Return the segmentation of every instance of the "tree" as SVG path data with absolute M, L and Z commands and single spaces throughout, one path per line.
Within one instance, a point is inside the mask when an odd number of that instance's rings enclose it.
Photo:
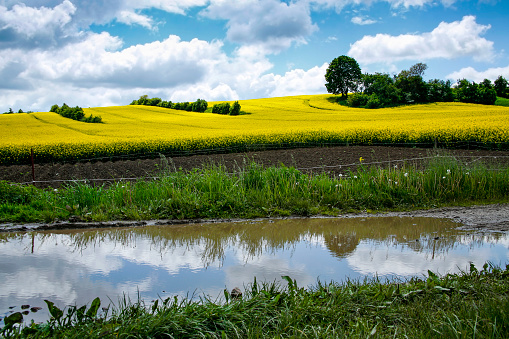
M 489 79 L 485 79 L 479 84 L 481 85 L 485 87 L 485 88 L 492 89 L 494 88 L 492 83 Z
M 326 83 L 325 85 L 329 93 L 336 94 L 342 93 L 342 97 L 347 97 L 349 91 L 357 91 L 359 81 L 361 80 L 362 75 L 361 70 L 356 60 L 350 57 L 344 55 L 336 58 L 330 63 L 325 75 Z
M 412 66 L 411 66 L 409 70 L 404 70 L 399 73 L 395 78 L 395 86 L 402 91 L 402 98 L 403 102 L 408 103 L 419 103 L 426 102 L 428 98 L 428 85 L 424 81 L 422 77 L 424 72 L 427 68 L 427 65 L 423 63 L 418 63 Z
M 481 104 L 490 105 L 494 104 L 496 100 L 496 93 L 495 89 L 489 87 L 487 82 L 485 83 L 478 84 L 474 82 L 471 82 L 465 79 L 459 80 L 454 92 L 457 100 L 461 102 Z
M 505 78 L 500 75 L 494 82 L 494 89 L 496 90 L 497 96 L 506 98 L 507 96 L 508 98 L 508 87 L 509 83 L 508 82 Z
M 389 74 L 383 73 L 376 73 L 374 74 L 364 74 L 363 77 L 364 94 L 371 96 L 372 101 L 376 103 L 375 96 L 378 100 L 378 106 L 388 106 L 397 104 L 402 101 L 402 97 L 401 90 L 395 86 L 394 79 Z M 370 104 L 371 107 L 374 108 L 374 104 Z
M 208 104 L 205 100 L 201 99 L 197 99 L 193 104 L 192 102 L 192 111 L 195 112 L 205 112 L 208 106 Z
M 428 67 L 426 64 L 422 63 L 418 63 L 412 66 L 411 66 L 409 70 L 410 76 L 417 76 L 421 77 L 423 76 L 425 71 Z
M 450 80 L 445 81 L 437 79 L 433 79 L 428 82 L 428 102 L 451 102 L 454 98 Z
M 240 114 L 241 106 L 238 101 L 235 101 L 233 105 L 230 108 L 229 116 L 230 115 L 235 116 Z

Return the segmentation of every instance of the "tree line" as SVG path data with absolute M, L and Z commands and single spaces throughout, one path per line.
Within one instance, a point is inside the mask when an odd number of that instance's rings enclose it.
M 16 112 L 14 112 L 12 108 L 9 108 L 9 111 L 2 113 L 3 114 L 8 114 L 23 113 L 33 113 L 33 111 L 27 111 L 25 112 L 21 109 L 20 109 Z
M 82 108 L 78 106 L 74 107 L 70 107 L 65 102 L 61 107 L 56 104 L 51 107 L 50 111 L 58 114 L 64 117 L 83 122 L 92 123 L 101 123 L 103 119 L 99 116 L 94 116 L 91 114 L 90 116 L 86 117 Z
M 356 60 L 347 56 L 340 56 L 331 62 L 325 74 L 327 92 L 335 94 L 342 94 L 341 98 L 347 105 L 352 107 L 375 108 L 397 106 L 397 105 L 436 102 L 450 102 L 454 101 L 481 104 L 494 104 L 498 97 L 509 98 L 509 83 L 504 77 L 500 76 L 492 83 L 488 78 L 480 83 L 471 82 L 466 79 L 460 79 L 454 87 L 450 80 L 433 79 L 426 82 L 422 79 L 428 65 L 422 63 L 418 63 L 394 76 L 385 73 L 363 74 Z M 348 95 L 349 92 L 354 94 Z
M 194 102 L 180 102 L 174 103 L 171 101 L 164 101 L 160 98 L 150 98 L 146 95 L 142 95 L 138 100 L 133 100 L 129 105 L 139 105 L 154 106 L 192 112 L 198 112 L 202 113 L 206 111 L 208 107 L 208 102 L 202 99 L 198 99 Z M 237 100 L 231 106 L 230 103 L 222 103 L 216 104 L 212 107 L 211 112 L 213 113 L 227 115 L 239 115 L 241 111 L 241 107 Z

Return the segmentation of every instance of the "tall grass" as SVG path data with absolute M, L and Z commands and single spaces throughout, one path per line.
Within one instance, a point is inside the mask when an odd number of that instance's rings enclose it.
M 253 217 L 326 214 L 333 215 L 347 211 L 373 210 L 377 211 L 413 209 L 450 205 L 495 202 L 507 202 L 509 198 L 509 168 L 495 170 L 481 164 L 465 164 L 451 157 L 437 156 L 421 169 L 404 165 L 394 168 L 361 167 L 345 176 L 330 177 L 326 174 L 314 175 L 303 173 L 294 168 L 282 166 L 265 168 L 255 163 L 247 163 L 230 172 L 220 165 L 209 165 L 189 172 L 173 169 L 169 165 L 160 179 L 131 182 L 118 182 L 108 186 L 95 186 L 85 183 L 74 183 L 59 189 L 42 189 L 14 185 L 0 181 L 0 221 L 15 222 L 49 222 L 68 219 L 88 221 L 161 219 L 226 218 L 249 218 Z
M 95 299 L 87 312 L 84 306 L 79 314 L 73 307 L 66 317 L 62 312 L 53 312 L 57 317 L 42 326 L 33 324 L 20 330 L 14 326 L 4 329 L 3 334 L 7 337 L 121 338 L 280 338 L 284 337 L 321 338 L 506 338 L 509 333 L 509 266 L 503 269 L 486 265 L 480 271 L 471 264 L 470 271 L 440 277 L 429 271 L 428 277 L 403 281 L 391 281 L 381 282 L 377 279 L 336 283 L 319 283 L 314 287 L 306 289 L 297 286 L 296 282 L 288 277 L 283 277 L 287 283 L 286 287 L 276 283 L 254 283 L 245 287 L 244 295 L 239 298 L 232 298 L 226 289 L 222 299 L 212 300 L 205 297 L 199 300 L 168 298 L 148 305 L 141 301 L 134 303 L 125 300 L 117 307 L 112 307 L 111 312 L 95 315 L 99 306 Z

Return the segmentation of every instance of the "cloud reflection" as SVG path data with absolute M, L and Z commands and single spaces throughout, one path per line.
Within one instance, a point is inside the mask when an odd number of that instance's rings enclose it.
M 314 285 L 319 278 L 322 282 L 361 278 L 365 276 L 422 276 L 429 270 L 443 274 L 467 268 L 471 261 L 478 267 L 489 261 L 498 264 L 505 264 L 509 257 L 507 233 L 470 234 L 455 229 L 458 225 L 449 221 L 419 218 L 314 219 L 310 218 L 255 222 L 224 223 L 178 226 L 160 226 L 123 229 L 7 234 L 0 234 L 0 278 L 3 283 L 0 289 L 0 313 L 15 305 L 41 303 L 43 299 L 50 299 L 61 306 L 88 303 L 97 296 L 106 302 L 108 298 L 115 302 L 126 295 L 136 302 L 138 295 L 147 300 L 167 297 L 205 294 L 215 298 L 226 288 L 249 286 L 256 276 L 258 281 L 281 282 L 281 276 L 288 275 L 303 287 Z

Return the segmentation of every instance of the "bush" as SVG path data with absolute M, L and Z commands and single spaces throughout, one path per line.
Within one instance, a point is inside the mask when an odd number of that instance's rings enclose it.
M 159 103 L 163 101 L 159 98 L 153 98 L 148 100 L 148 104 L 151 106 L 158 106 Z
M 201 99 L 197 99 L 192 105 L 192 111 L 195 112 L 199 112 L 204 113 L 208 106 L 208 104 L 205 100 Z
M 233 105 L 230 109 L 229 114 L 233 116 L 239 115 L 240 113 L 241 106 L 240 105 L 238 102 L 239 101 L 235 101 Z
M 381 105 L 381 103 L 377 95 L 375 94 L 371 94 L 373 95 L 370 95 L 368 100 L 366 104 L 366 108 L 372 109 L 379 108 Z
M 188 102 L 176 103 L 172 103 L 172 101 L 164 101 L 159 98 L 150 98 L 146 95 L 142 95 L 139 100 L 133 100 L 130 105 L 143 105 L 156 106 L 160 107 L 173 109 L 177 110 L 181 110 L 197 112 L 203 112 L 207 109 L 208 105 L 207 101 L 202 99 L 198 99 L 192 103 Z
M 228 103 L 219 103 L 221 104 L 216 104 L 213 106 L 212 113 L 226 115 L 230 113 L 230 104 Z
M 349 96 L 348 97 L 347 102 L 348 106 L 353 107 L 362 107 L 366 105 L 369 99 L 369 96 L 365 94 L 361 93 L 354 93 Z
M 78 106 L 74 107 L 70 107 L 64 103 L 61 107 L 54 105 L 50 108 L 50 112 L 56 113 L 64 117 L 83 122 L 92 123 L 102 123 L 102 118 L 98 116 L 95 117 L 91 115 L 86 118 L 84 112 L 82 108 Z

